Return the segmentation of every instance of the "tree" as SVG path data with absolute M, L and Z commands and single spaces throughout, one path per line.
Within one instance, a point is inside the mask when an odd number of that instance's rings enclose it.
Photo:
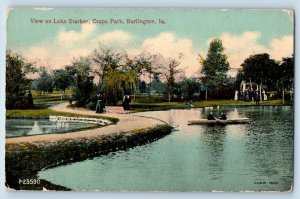
M 135 89 L 135 85 L 138 79 L 137 75 L 134 71 L 130 70 L 126 71 L 127 70 L 120 70 L 122 69 L 115 70 L 109 69 L 111 70 L 108 70 L 106 75 L 103 81 L 102 90 L 108 102 L 114 104 L 112 105 L 116 105 L 118 100 L 123 98 L 124 94 L 125 94 L 129 95 L 134 93 Z
M 210 42 L 210 44 L 209 49 L 206 58 L 200 57 L 200 62 L 202 66 L 201 72 L 203 76 L 202 79 L 203 84 L 208 88 L 210 88 L 217 91 L 217 95 L 219 96 L 218 90 L 219 92 L 221 85 L 225 84 L 227 80 L 227 73 L 229 69 L 229 64 L 227 60 L 227 56 L 224 53 L 224 48 L 222 42 L 223 41 L 219 39 L 215 39 Z
M 83 106 L 90 102 L 94 85 L 93 82 L 94 76 L 92 75 L 91 64 L 90 60 L 87 58 L 78 58 L 80 59 L 74 61 L 71 66 L 67 67 L 67 70 L 71 72 L 70 73 L 74 74 L 73 85 L 73 98 L 76 102 L 77 107 L 78 106 Z
M 155 90 L 156 93 L 159 94 L 163 94 L 167 89 L 166 90 L 166 85 L 161 81 L 159 76 L 154 76 L 154 80 L 150 83 L 152 84 L 152 89 Z
M 101 84 L 102 82 L 109 71 L 114 71 L 119 67 L 125 64 L 125 59 L 126 55 L 123 53 L 110 49 L 105 48 L 100 44 L 99 48 L 95 49 L 91 57 L 93 62 L 96 64 L 97 68 L 95 71 L 95 73 L 99 76 L 100 82 Z
M 175 59 L 169 59 L 167 66 L 162 74 L 163 74 L 166 81 L 167 90 L 168 94 L 169 102 L 170 102 L 172 96 L 171 96 L 174 91 L 175 87 L 175 76 L 181 72 L 182 72 L 178 67 L 180 63 L 180 62 Z
M 286 57 L 282 58 L 282 60 L 279 67 L 280 67 L 280 77 L 279 81 L 280 86 L 291 89 L 293 88 L 294 80 L 294 57 L 293 55 L 290 57 Z
M 32 63 L 27 62 L 23 57 L 8 50 L 7 52 L 6 50 L 6 108 L 9 109 L 14 108 L 14 104 L 18 101 L 20 97 L 24 96 L 25 94 L 29 89 L 30 84 L 32 80 L 27 77 L 29 75 L 36 72 L 36 70 Z
M 139 89 L 140 93 L 146 93 L 147 91 L 147 85 L 145 81 L 141 81 L 139 84 Z
M 282 58 L 282 60 L 279 66 L 280 69 L 279 70 L 280 76 L 277 80 L 277 86 L 278 90 L 282 90 L 283 104 L 284 102 L 284 92 L 286 88 L 287 88 L 293 91 L 294 77 L 294 55 L 290 56 L 292 57 L 286 57 Z
M 244 61 L 241 65 L 243 68 L 243 74 L 246 79 L 250 82 L 254 82 L 258 84 L 259 84 L 260 94 L 260 99 L 262 99 L 261 94 L 261 90 L 263 85 L 269 89 L 270 90 L 274 88 L 275 88 L 276 83 L 279 78 L 281 75 L 279 71 L 279 66 L 277 62 L 273 59 L 270 58 L 269 54 L 265 53 L 261 54 L 252 55 L 248 58 L 244 60 Z
M 200 84 L 198 80 L 199 79 L 193 78 L 188 78 L 190 79 L 185 79 L 179 83 L 181 86 L 182 92 L 186 94 L 188 98 L 192 98 L 193 94 L 197 92 L 199 92 L 200 88 Z
M 41 67 L 39 70 L 39 77 L 36 81 L 35 79 L 35 86 L 37 91 L 41 94 L 43 92 L 45 92 L 49 93 L 53 92 L 54 84 L 52 76 L 48 73 L 45 67 Z
M 70 87 L 71 83 L 72 83 L 72 79 L 71 74 L 68 70 L 64 69 L 61 69 L 53 71 L 53 76 L 54 86 L 57 90 L 61 90 L 65 96 L 65 90 Z
M 160 55 L 152 54 L 143 52 L 128 62 L 129 63 L 130 63 L 133 70 L 137 73 L 139 78 L 142 76 L 140 75 L 147 76 L 149 84 L 148 82 L 149 89 L 148 87 L 148 95 L 151 96 L 152 85 L 155 78 L 159 76 L 163 67 L 162 59 L 163 60 L 165 59 Z

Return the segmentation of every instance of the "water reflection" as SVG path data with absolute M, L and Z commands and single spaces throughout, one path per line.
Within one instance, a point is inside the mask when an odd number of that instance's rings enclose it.
M 292 165 L 293 159 L 293 113 L 283 110 L 287 107 L 268 107 L 260 108 L 260 113 L 254 114 L 256 121 L 248 128 L 246 135 L 245 144 L 247 160 L 249 166 L 253 172 L 253 178 L 267 181 L 271 180 L 281 184 L 288 189 L 289 187 L 287 182 L 292 182 L 293 169 Z M 275 121 L 271 123 L 270 121 Z
M 7 119 L 6 122 L 6 137 L 11 137 L 24 136 L 35 135 L 51 133 L 61 133 L 74 130 L 77 129 L 86 128 L 96 126 L 93 124 L 76 123 L 64 122 L 55 122 L 47 120 L 42 120 L 22 119 Z
M 289 107 L 259 107 L 231 108 L 220 107 L 220 109 L 210 108 L 182 110 L 159 111 L 139 113 L 141 115 L 159 118 L 177 127 L 177 131 L 164 138 L 152 143 L 84 161 L 54 168 L 41 172 L 39 176 L 54 183 L 66 186 L 76 190 L 103 190 L 112 191 L 121 190 L 144 191 L 210 191 L 214 190 L 227 191 L 241 191 L 245 190 L 262 191 L 285 191 L 289 189 L 293 180 L 293 109 Z M 206 118 L 207 113 L 212 112 L 217 117 L 221 111 L 226 113 L 229 117 L 249 117 L 251 120 L 250 124 L 241 124 L 221 126 L 197 125 L 187 125 L 188 119 Z M 82 173 L 82 169 L 86 172 L 79 176 L 73 174 Z M 266 183 L 262 185 L 256 185 L 261 181 Z
M 212 180 L 219 180 L 225 176 L 223 176 L 224 168 L 224 143 L 226 135 L 225 128 L 225 126 L 213 126 L 207 125 L 202 138 L 202 144 L 206 145 L 207 151 L 207 157 L 208 163 L 207 167 L 209 170 L 209 176 L 210 174 Z

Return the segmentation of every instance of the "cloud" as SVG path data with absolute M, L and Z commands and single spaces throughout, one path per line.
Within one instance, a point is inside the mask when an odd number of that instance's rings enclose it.
M 49 53 L 47 49 L 45 47 L 37 46 L 32 46 L 34 47 L 30 47 L 27 52 L 23 54 L 25 58 L 31 62 L 35 62 L 42 66 L 46 66 L 49 65 L 50 59 Z
M 179 56 L 182 55 L 180 62 L 179 68 L 184 69 L 185 72 L 187 76 L 191 76 L 195 74 L 199 70 L 200 66 L 199 62 L 197 60 L 197 56 L 198 51 L 194 49 L 193 45 L 192 40 L 184 38 L 177 38 L 175 34 L 176 33 L 168 32 L 163 32 L 158 35 L 158 36 L 144 40 L 144 41 L 141 48 L 142 49 L 147 52 L 155 54 L 161 54 L 163 57 L 173 59 L 178 59 Z
M 277 60 L 281 60 L 282 57 L 292 56 L 290 55 L 293 53 L 294 45 L 293 36 L 285 36 L 279 39 L 273 39 L 271 42 L 271 49 L 270 53 L 271 57 Z
M 127 44 L 132 40 L 132 36 L 128 33 L 122 30 L 116 30 L 114 31 L 105 33 L 99 36 L 96 40 L 101 43 L 106 45 L 111 44 Z
M 251 55 L 256 54 L 262 53 L 266 53 L 270 54 L 270 57 L 277 60 L 281 60 L 282 57 L 290 56 L 293 52 L 293 36 L 289 35 L 281 38 L 273 38 L 268 46 L 263 45 L 258 42 L 261 34 L 258 32 L 245 32 L 240 35 L 235 35 L 227 33 L 223 33 L 220 37 L 222 41 L 225 48 L 224 52 L 228 56 L 228 60 L 232 68 L 239 68 L 243 61 Z
M 121 30 L 117 30 L 94 36 L 92 34 L 95 29 L 95 25 L 83 24 L 81 28 L 80 32 L 70 31 L 60 31 L 54 39 L 50 41 L 40 43 L 32 46 L 25 50 L 20 54 L 23 54 L 26 59 L 33 61 L 39 66 L 45 66 L 51 70 L 59 69 L 66 65 L 70 64 L 76 58 L 88 56 L 97 46 L 99 42 L 101 42 L 106 45 L 109 46 L 116 44 L 120 47 L 121 45 L 126 46 L 126 44 L 132 40 L 132 36 L 128 33 Z
M 62 30 L 62 31 L 58 33 L 58 39 L 59 41 L 64 43 L 67 42 L 75 42 L 84 40 L 88 38 L 93 32 L 96 29 L 96 25 L 94 24 L 84 24 L 81 26 L 81 30 L 80 32 L 72 31 L 68 31 Z
M 34 45 L 25 49 L 20 53 L 27 59 L 35 62 L 40 66 L 44 66 L 48 67 L 52 70 L 60 68 L 72 62 L 73 58 L 77 58 L 81 56 L 88 56 L 97 46 L 99 42 L 109 47 L 125 48 L 130 56 L 135 56 L 141 53 L 160 54 L 167 59 L 177 59 L 181 56 L 179 68 L 183 69 L 188 77 L 197 76 L 201 66 L 198 60 L 198 54 L 207 55 L 207 48 L 199 49 L 195 47 L 192 40 L 187 38 L 180 38 L 173 32 L 163 32 L 153 37 L 145 39 L 139 43 L 133 43 L 134 39 L 133 35 L 123 30 L 116 30 L 98 35 L 95 34 L 95 26 L 86 24 L 81 26 L 80 31 L 60 31 L 53 40 Z M 293 35 L 286 35 L 280 38 L 273 38 L 268 45 L 263 45 L 258 42 L 262 33 L 249 31 L 236 35 L 225 32 L 221 34 L 219 38 L 222 39 L 225 50 L 225 54 L 228 55 L 228 60 L 231 68 L 239 68 L 243 61 L 251 55 L 261 53 L 269 53 L 272 59 L 281 60 L 282 57 L 290 56 L 293 52 Z M 211 39 L 208 40 L 208 44 L 211 40 Z
M 222 41 L 225 48 L 224 53 L 228 56 L 228 60 L 230 64 L 231 67 L 235 68 L 240 67 L 240 66 L 246 58 L 253 54 L 268 52 L 267 48 L 263 46 L 258 44 L 258 40 L 260 36 L 260 32 L 244 32 L 243 34 L 239 35 L 233 35 L 228 33 L 224 33 L 219 37 Z

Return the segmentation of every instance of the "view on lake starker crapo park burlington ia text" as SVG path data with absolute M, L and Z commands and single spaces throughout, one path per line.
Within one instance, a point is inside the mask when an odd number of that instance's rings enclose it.
M 157 9 L 125 8 L 18 8 L 9 8 L 7 18 L 6 81 L 5 184 L 7 190 L 113 191 L 214 192 L 289 192 L 293 190 L 294 170 L 294 11 L 285 9 Z

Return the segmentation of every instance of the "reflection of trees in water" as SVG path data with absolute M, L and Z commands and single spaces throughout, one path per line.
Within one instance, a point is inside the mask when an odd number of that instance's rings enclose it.
M 293 123 L 291 114 L 278 107 L 266 107 L 260 108 L 260 112 L 254 115 L 256 119 L 247 130 L 247 136 L 245 142 L 246 153 L 245 154 L 246 158 L 245 159 L 248 163 L 248 167 L 253 174 L 255 178 L 260 178 L 274 180 L 290 181 L 291 182 L 293 174 Z M 282 184 L 286 183 L 279 183 Z
M 208 153 L 206 154 L 210 155 L 207 157 L 208 161 L 208 169 L 212 179 L 215 180 L 222 178 L 222 176 L 224 169 L 224 153 L 223 155 L 224 149 L 224 142 L 226 134 L 225 133 L 225 126 L 206 126 L 206 128 L 203 134 L 203 144 L 207 144 Z

